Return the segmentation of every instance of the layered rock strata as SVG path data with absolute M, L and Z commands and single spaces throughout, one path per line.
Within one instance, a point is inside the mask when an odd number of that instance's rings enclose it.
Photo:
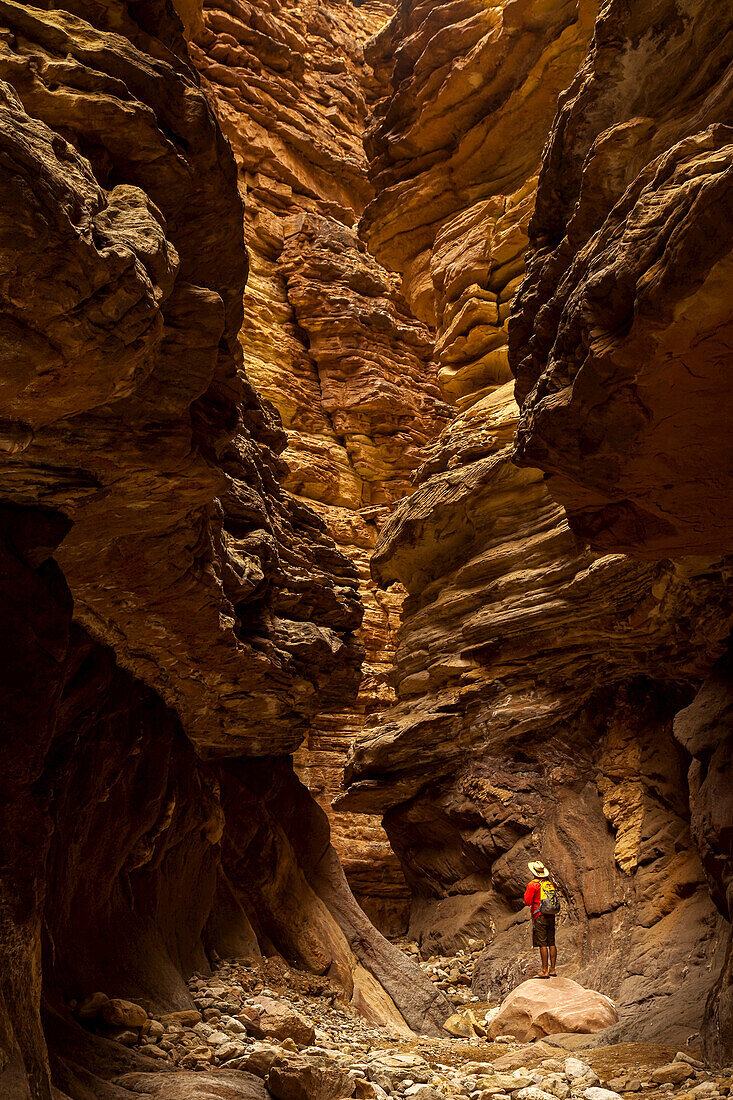
M 567 508 L 572 528 L 595 547 L 654 557 L 729 552 L 732 524 L 730 402 L 720 387 L 729 365 L 733 317 L 733 168 L 732 11 L 726 2 L 685 4 L 671 0 L 658 4 L 609 3 L 598 21 L 589 51 L 560 105 L 549 134 L 531 229 L 527 278 L 518 297 L 512 328 L 512 360 L 522 412 L 517 451 L 519 460 L 547 471 L 550 493 Z
M 540 853 L 556 871 L 566 896 L 564 943 L 569 972 L 620 1001 L 622 1035 L 661 1033 L 685 1038 L 700 1026 L 702 1003 L 724 964 L 725 926 L 709 895 L 704 869 L 691 837 L 686 775 L 689 759 L 672 738 L 671 722 L 725 647 L 733 605 L 730 565 L 722 558 L 645 563 L 582 548 L 537 470 L 512 463 L 518 414 L 509 364 L 508 321 L 523 274 L 542 150 L 561 96 L 585 58 L 598 7 L 592 4 L 423 5 L 406 1 L 368 54 L 377 68 L 394 58 L 391 96 L 379 106 L 367 145 L 377 194 L 365 213 L 362 232 L 377 258 L 402 272 L 404 293 L 417 313 L 435 327 L 441 384 L 459 406 L 459 415 L 428 453 L 413 495 L 400 503 L 382 533 L 372 562 L 375 575 L 384 586 L 399 580 L 408 590 L 393 672 L 398 701 L 366 728 L 349 761 L 344 808 L 385 813 L 385 826 L 413 891 L 411 930 L 429 950 L 449 951 L 472 935 L 490 941 L 474 980 L 480 995 L 505 991 L 530 964 L 528 917 L 521 904 L 528 859 Z M 671 976 L 669 965 L 685 972 L 686 993 Z
M 126 1094 L 103 1080 L 128 1069 L 154 1068 L 105 1038 L 90 1039 L 73 1019 L 68 1005 L 101 988 L 163 1008 L 190 1005 L 185 976 L 206 966 L 206 951 L 275 952 L 334 978 L 346 997 L 435 1032 L 450 1007 L 377 932 L 354 901 L 329 841 L 327 820 L 293 773 L 290 758 L 317 713 L 342 708 L 357 692 L 362 654 L 357 569 L 338 549 L 321 518 L 283 486 L 286 437 L 275 414 L 261 401 L 244 372 L 239 336 L 247 261 L 236 166 L 188 56 L 176 14 L 169 4 L 33 7 L 0 3 L 0 170 L 5 198 L 0 223 L 3 360 L 0 420 L 4 452 L 0 524 L 2 543 L 3 706 L 2 844 L 0 850 L 0 1092 L 14 1099 L 50 1100 L 52 1092 L 78 1100 Z M 192 29 L 199 22 L 195 8 L 185 11 Z M 40 1021 L 42 987 L 49 1011 Z
M 345 754 L 352 739 L 361 732 L 365 716 L 392 697 L 387 677 L 403 593 L 397 586 L 380 593 L 369 577 L 369 559 L 381 527 L 394 502 L 407 491 L 422 448 L 447 422 L 447 410 L 437 394 L 431 332 L 412 316 L 398 291 L 398 281 L 368 254 L 352 228 L 371 195 L 361 138 L 368 107 L 380 91 L 381 72 L 365 59 L 363 45 L 391 14 L 385 4 L 369 3 L 356 8 L 346 0 L 325 7 L 312 1 L 293 8 L 278 1 L 263 7 L 239 0 L 225 4 L 207 0 L 192 51 L 237 159 L 240 192 L 246 195 L 246 232 L 251 262 L 241 339 L 248 375 L 278 409 L 288 434 L 286 487 L 316 510 L 338 546 L 356 566 L 365 619 L 358 635 L 365 648 L 364 675 L 357 702 L 314 721 L 298 758 L 298 770 L 331 816 L 334 840 L 357 895 L 380 926 L 394 932 L 405 930 L 407 890 L 378 820 L 331 812 L 331 800 L 340 789 Z
M 545 151 L 531 232 L 527 276 L 520 291 L 510 329 L 512 358 L 522 410 L 517 441 L 517 459 L 543 468 L 551 494 L 566 507 L 571 527 L 592 546 L 646 558 L 708 554 L 708 562 L 731 551 L 731 403 L 720 388 L 729 364 L 733 314 L 732 46 L 732 14 L 727 4 L 636 6 L 610 3 L 599 20 L 588 54 L 561 103 Z M 729 766 L 730 716 L 720 707 L 717 721 L 709 719 L 711 700 L 724 697 L 725 668 L 720 669 L 679 721 L 680 739 L 692 756 L 690 783 L 693 830 L 720 912 L 730 921 L 729 810 L 725 793 Z M 727 970 L 710 1004 L 707 1044 L 721 1059 L 733 1051 L 730 955 Z
M 335 549 L 318 519 L 278 485 L 285 435 L 257 398 L 242 371 L 238 336 L 246 259 L 232 160 L 188 61 L 169 53 L 165 60 L 151 57 L 147 33 L 130 22 L 129 38 L 114 38 L 125 6 L 109 16 L 110 27 L 97 28 L 64 11 L 45 12 L 9 3 L 1 11 L 6 30 L 0 68 L 4 84 L 3 240 L 6 349 L 3 402 L 5 500 L 57 508 L 74 522 L 57 557 L 74 595 L 77 617 L 119 653 L 121 662 L 176 708 L 203 752 L 288 752 L 301 741 L 308 718 L 357 687 L 360 647 L 353 634 L 361 620 L 354 569 Z

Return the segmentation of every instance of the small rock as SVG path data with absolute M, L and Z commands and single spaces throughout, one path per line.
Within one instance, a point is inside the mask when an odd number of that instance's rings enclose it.
M 474 1038 L 478 1033 L 476 1025 L 476 1021 L 473 1012 L 467 1011 L 453 1014 L 444 1022 L 443 1026 L 446 1031 L 453 1036 L 459 1038 Z
M 584 1090 L 583 1097 L 587 1100 L 622 1100 L 618 1093 L 608 1089 L 600 1087 L 591 1087 Z
M 651 1073 L 651 1077 L 652 1081 L 658 1084 L 677 1084 L 694 1076 L 694 1071 L 691 1065 L 682 1061 L 676 1061 L 660 1067 Z
M 181 1010 L 165 1014 L 160 1017 L 160 1022 L 165 1025 L 172 1024 L 177 1024 L 185 1026 L 190 1026 L 194 1025 L 202 1020 L 202 1015 L 199 1011 L 191 1009 L 192 1010 Z
M 585 1078 L 592 1075 L 595 1076 L 593 1071 L 589 1065 L 574 1057 L 567 1057 L 564 1062 L 564 1071 L 567 1077 L 572 1081 Z
M 315 1042 L 315 1029 L 307 1019 L 293 1009 L 269 997 L 260 997 L 253 1001 L 250 1007 L 254 1009 L 254 1019 L 245 1010 L 240 1017 L 247 1030 L 257 1038 L 291 1039 L 296 1043 L 307 1046 Z
M 159 1046 L 152 1044 L 145 1047 L 144 1052 L 147 1055 L 160 1059 L 169 1060 L 169 1053 Z
M 704 1069 L 704 1063 L 701 1061 L 695 1058 L 686 1052 L 678 1051 L 674 1057 L 673 1062 L 682 1062 L 699 1069 Z
M 165 1033 L 165 1028 L 163 1024 L 156 1020 L 148 1019 L 142 1026 L 142 1035 L 146 1037 L 153 1042 L 159 1041 Z

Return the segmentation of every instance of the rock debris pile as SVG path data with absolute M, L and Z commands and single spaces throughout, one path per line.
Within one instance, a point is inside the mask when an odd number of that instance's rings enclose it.
M 270 959 L 254 966 L 230 959 L 220 964 L 212 976 L 194 975 L 188 983 L 195 1008 L 151 1017 L 142 1006 L 98 993 L 75 1006 L 75 1014 L 87 1026 L 170 1067 L 193 1071 L 202 1087 L 228 1088 L 226 1095 L 281 1100 L 335 1100 L 398 1097 L 421 1100 L 631 1100 L 643 1096 L 655 1100 L 723 1100 L 733 1090 L 733 1066 L 713 1073 L 694 1055 L 667 1047 L 637 1044 L 602 1047 L 585 1053 L 586 1060 L 570 1055 L 552 1037 L 524 1045 L 508 1034 L 489 1043 L 448 1036 L 439 1040 L 411 1037 L 365 1023 L 343 1000 L 343 992 L 331 982 Z M 116 1078 L 115 1085 L 147 1093 L 153 1088 L 156 1074 L 127 1073 Z M 454 960 L 434 959 L 423 963 L 424 969 L 445 984 L 439 972 Z
M 454 955 L 431 955 L 423 959 L 418 944 L 413 941 L 403 941 L 400 945 L 420 966 L 434 984 L 444 992 L 448 999 L 455 1005 L 479 1002 L 479 998 L 471 989 L 475 966 L 481 953 L 487 945 L 484 941 L 472 937 L 467 940 L 466 948 L 458 948 Z

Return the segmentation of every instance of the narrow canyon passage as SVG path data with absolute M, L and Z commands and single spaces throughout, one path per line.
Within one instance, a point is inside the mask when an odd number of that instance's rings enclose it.
M 733 594 L 730 358 L 733 341 L 733 8 L 722 0 L 231 0 L 0 0 L 0 454 L 0 704 L 0 1100 L 338 1100 L 403 1096 L 419 1100 L 723 1100 L 733 1092 Z M 525 892 L 533 860 L 546 862 L 561 894 L 558 978 L 543 985 Z

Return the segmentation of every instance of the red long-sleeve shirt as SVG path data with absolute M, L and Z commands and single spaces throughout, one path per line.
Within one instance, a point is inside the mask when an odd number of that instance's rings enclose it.
M 525 891 L 524 898 L 524 904 L 531 906 L 532 919 L 536 919 L 539 914 L 540 898 L 541 885 L 539 881 L 534 878 L 528 885 Z

